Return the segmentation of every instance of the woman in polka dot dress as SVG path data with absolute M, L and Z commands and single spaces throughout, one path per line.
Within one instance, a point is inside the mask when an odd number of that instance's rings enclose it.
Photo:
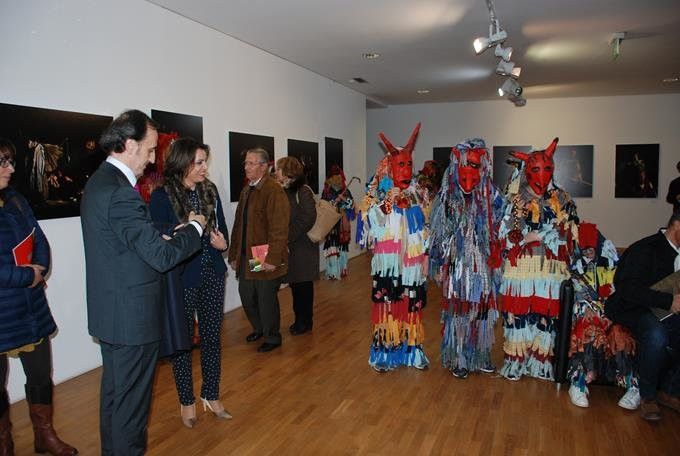
M 207 178 L 209 147 L 190 138 L 181 138 L 173 142 L 165 162 L 164 185 L 152 193 L 150 204 L 152 218 L 158 225 L 170 227 L 169 232 L 178 224 L 186 222 L 190 212 L 200 213 L 206 217 L 207 223 L 202 239 L 202 249 L 179 268 L 183 290 L 185 330 L 190 334 L 193 330 L 194 313 L 197 317 L 200 339 L 200 353 L 202 377 L 201 398 L 204 410 L 209 409 L 219 418 L 230 419 L 231 415 L 225 410 L 219 399 L 219 388 L 221 369 L 221 329 L 223 314 L 226 266 L 221 254 L 228 249 L 228 234 L 220 199 L 215 185 Z M 171 358 L 176 385 L 179 397 L 182 422 L 189 428 L 193 427 L 196 421 L 195 397 L 193 392 L 192 351 L 181 351 Z

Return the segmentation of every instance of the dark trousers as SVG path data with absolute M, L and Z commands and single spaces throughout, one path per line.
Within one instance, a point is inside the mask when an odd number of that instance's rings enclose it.
M 239 280 L 238 289 L 242 304 L 247 317 L 252 326 L 254 331 L 263 334 L 265 342 L 276 344 L 281 344 L 280 325 L 280 308 L 278 298 L 278 292 L 280 284 L 280 279 L 264 280 L 249 280 L 245 278 L 245 264 L 242 262 L 239 275 Z
M 304 327 L 311 329 L 313 325 L 313 311 L 314 285 L 312 281 L 292 283 L 288 284 L 290 285 L 293 301 L 293 308 L 295 316 L 295 326 Z
M 46 338 L 43 342 L 36 346 L 32 352 L 20 352 L 19 356 L 26 378 L 26 384 L 27 390 L 38 388 L 51 387 L 52 383 L 51 376 L 52 364 L 50 339 Z M 0 397 L 6 397 L 7 393 L 8 365 L 7 355 L 0 355 Z M 51 397 L 42 399 L 37 403 L 51 404 Z M 8 406 L 0 402 L 0 415 L 4 412 L 3 408 Z
M 148 418 L 152 393 L 152 386 L 158 354 L 159 342 L 142 345 L 128 345 L 110 344 L 100 341 L 103 364 L 100 399 L 100 430 L 102 455 L 128 456 L 145 454 Z
M 219 387 L 221 372 L 221 331 L 223 316 L 225 284 L 224 274 L 216 274 L 211 264 L 201 268 L 202 282 L 200 287 L 185 288 L 184 293 L 185 318 L 189 334 L 193 334 L 194 312 L 197 314 L 200 339 L 200 352 L 202 377 L 201 396 L 207 400 L 219 400 Z M 193 389 L 192 360 L 192 351 L 182 352 L 172 359 L 173 372 L 180 402 L 184 406 L 193 404 L 195 400 Z
M 617 322 L 630 328 L 637 343 L 637 350 L 640 394 L 642 399 L 651 400 L 656 398 L 658 388 L 673 396 L 680 397 L 680 366 L 676 355 L 674 361 L 669 355 L 668 347 L 677 354 L 680 349 L 680 315 L 675 314 L 660 322 L 654 314 L 646 310 L 638 313 L 625 313 L 617 318 Z

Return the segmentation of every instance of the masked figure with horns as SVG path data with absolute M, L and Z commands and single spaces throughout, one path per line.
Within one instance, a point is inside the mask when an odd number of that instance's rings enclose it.
M 330 280 L 342 279 L 348 274 L 348 260 L 347 256 L 351 239 L 351 222 L 355 217 L 355 205 L 353 197 L 348 187 L 343 170 L 337 165 L 333 165 L 325 182 L 321 198 L 332 203 L 342 215 L 340 219 L 326 237 L 323 246 L 323 254 L 326 261 L 326 278 Z
M 519 380 L 523 375 L 552 380 L 555 336 L 555 321 L 560 309 L 559 294 L 561 282 L 570 277 L 569 270 L 575 241 L 578 237 L 576 207 L 568 193 L 556 186 L 553 181 L 554 162 L 553 157 L 559 138 L 555 138 L 547 149 L 530 153 L 510 152 L 521 161 L 519 168 L 515 170 L 507 191 L 508 203 L 498 236 L 504 241 L 506 256 L 501 287 L 505 342 L 504 346 L 505 358 L 500 374 L 511 380 Z
M 358 221 L 357 234 L 359 244 L 372 250 L 373 254 L 371 266 L 373 279 L 372 294 L 372 329 L 373 337 L 370 349 L 369 363 L 376 371 L 384 372 L 403 365 L 425 370 L 430 364 L 423 350 L 423 334 L 422 311 L 426 303 L 428 228 L 423 206 L 427 204 L 413 179 L 412 154 L 420 126 L 419 122 L 404 147 L 395 147 L 381 132 L 380 137 L 388 152 L 379 163 L 375 174 L 367 185 L 367 193 L 360 206 L 361 214 Z
M 469 372 L 481 371 L 490 373 L 495 371 L 491 358 L 491 350 L 494 340 L 494 327 L 499 315 L 496 296 L 501 280 L 501 256 L 500 243 L 497 238 L 504 207 L 504 198 L 491 180 L 489 156 L 484 141 L 478 138 L 465 141 L 452 149 L 449 166 L 444 175 L 441 188 L 434 202 L 431 214 L 430 263 L 430 273 L 442 286 L 442 310 L 441 314 L 442 332 L 441 353 L 442 365 L 451 371 L 456 378 L 466 378 Z

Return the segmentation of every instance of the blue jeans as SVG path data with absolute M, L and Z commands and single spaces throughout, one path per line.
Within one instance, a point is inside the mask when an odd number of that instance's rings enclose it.
M 680 353 L 680 314 L 675 314 L 661 321 L 650 311 L 644 309 L 644 311 L 621 315 L 617 322 L 630 328 L 637 343 L 637 357 L 639 369 L 639 383 L 641 399 L 652 400 L 656 398 L 657 390 L 659 388 L 666 393 L 676 397 L 680 397 L 680 362 L 678 357 Z

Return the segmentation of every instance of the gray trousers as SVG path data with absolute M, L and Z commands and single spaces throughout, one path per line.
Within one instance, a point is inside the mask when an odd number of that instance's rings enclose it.
M 281 281 L 279 278 L 268 280 L 249 280 L 245 278 L 245 261 L 242 261 L 239 269 L 239 282 L 238 289 L 244 311 L 255 332 L 263 333 L 265 342 L 276 344 L 281 344 L 280 325 L 280 308 L 278 298 L 278 292 Z

